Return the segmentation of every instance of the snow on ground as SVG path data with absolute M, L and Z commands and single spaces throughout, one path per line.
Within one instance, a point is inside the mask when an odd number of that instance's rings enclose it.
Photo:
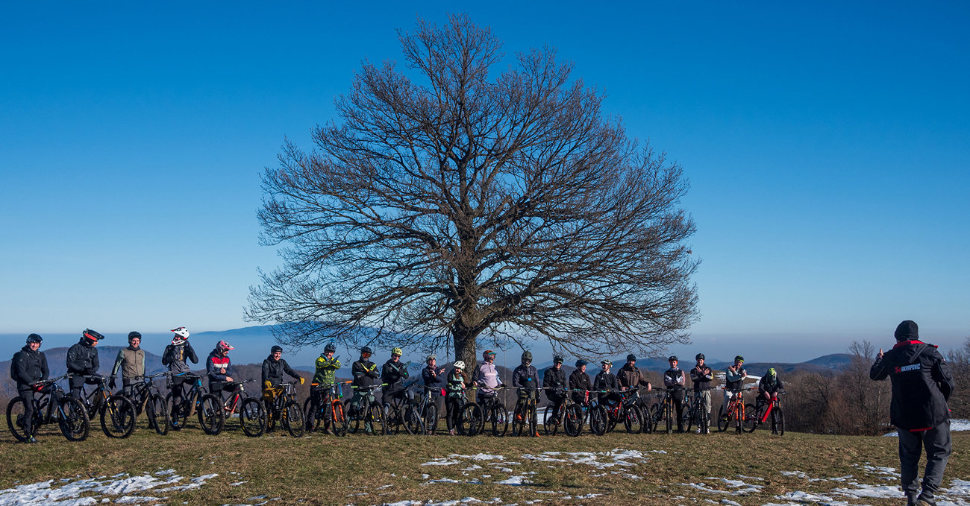
M 109 477 L 103 476 L 95 478 L 74 480 L 70 479 L 63 479 L 57 482 L 53 480 L 18 486 L 10 489 L 0 490 L 0 506 L 39 504 L 53 504 L 69 506 L 77 506 L 95 504 L 104 501 L 126 504 L 159 501 L 166 499 L 162 497 L 135 495 L 140 492 L 151 490 L 156 493 L 187 490 L 203 487 L 208 479 L 216 478 L 219 474 L 212 474 L 191 478 L 187 482 L 172 469 L 168 469 L 145 475 L 131 476 L 127 473 L 123 473 Z
M 951 432 L 958 431 L 970 431 L 970 420 L 966 419 L 950 419 L 950 428 Z M 894 431 L 883 435 L 886 437 L 898 437 L 898 433 Z

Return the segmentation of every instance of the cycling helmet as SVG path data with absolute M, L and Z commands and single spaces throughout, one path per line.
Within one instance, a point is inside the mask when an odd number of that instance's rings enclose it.
M 489 357 L 490 356 L 494 356 L 497 354 L 492 350 L 487 350 L 483 353 L 483 357 L 486 361 Z
M 673 355 L 672 354 L 669 358 L 668 356 L 668 362 L 673 361 L 679 361 L 677 356 Z
M 533 357 L 530 351 L 524 351 L 521 356 L 521 360 L 524 361 L 530 361 L 534 358 Z
M 132 341 L 132 340 L 136 338 L 141 339 L 142 335 L 138 332 L 136 331 L 129 332 L 128 339 L 129 345 Z
M 744 357 L 740 355 L 738 355 L 734 358 L 735 362 L 742 362 L 744 361 Z
M 392 356 L 394 355 L 401 356 L 403 355 L 403 351 L 401 348 L 397 347 L 396 347 L 391 350 L 391 354 Z
M 631 361 L 635 362 L 637 359 L 637 357 L 633 354 L 628 354 L 626 358 L 627 362 Z
M 556 363 L 562 363 L 564 362 L 564 358 L 560 355 L 555 355 L 554 358 L 553 362 Z
M 361 348 L 360 352 L 362 355 L 365 354 L 373 354 L 373 353 L 372 349 L 368 346 L 365 346 Z
M 703 353 L 699 353 L 695 356 L 695 360 L 705 359 L 705 355 Z
M 282 347 L 278 345 L 274 345 L 271 349 L 271 353 L 281 352 L 282 353 L 283 352 L 283 348 Z
M 234 349 L 234 347 L 224 340 L 220 340 L 217 344 L 217 348 L 219 351 L 224 353 Z
M 327 344 L 324 351 L 325 353 L 334 352 L 336 351 L 336 347 L 334 343 L 333 344 L 332 342 Z
M 454 363 L 454 367 L 457 369 L 462 369 L 462 371 L 465 367 L 465 363 L 464 362 L 459 360 Z
M 605 359 L 601 361 L 601 365 L 606 366 L 612 366 L 612 362 L 609 359 Z
M 580 359 L 576 361 L 576 368 L 579 368 L 588 364 L 588 363 L 586 360 Z
M 174 329 L 172 329 L 171 332 L 174 332 L 176 336 L 177 336 L 183 339 L 187 339 L 190 335 L 190 334 L 187 328 L 183 326 L 181 326 Z
M 766 376 L 772 377 L 776 376 L 776 372 L 775 368 L 769 368 L 767 371 Z
M 93 330 L 89 329 L 85 329 L 82 334 L 84 338 L 91 342 L 95 342 L 100 340 L 104 338 L 104 336 L 97 332 Z
M 35 333 L 32 333 L 27 337 L 26 342 L 29 343 L 41 343 L 43 339 L 42 338 L 41 336 Z

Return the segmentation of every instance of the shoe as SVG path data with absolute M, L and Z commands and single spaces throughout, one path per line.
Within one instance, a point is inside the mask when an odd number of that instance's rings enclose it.
M 456 434 L 454 429 L 449 429 L 449 435 L 454 436 Z
M 924 504 L 930 506 L 936 506 L 937 503 L 935 499 L 932 494 L 924 492 L 920 494 L 917 498 L 916 504 L 920 504 L 920 505 Z
M 710 428 L 708 428 L 705 430 L 705 434 L 710 434 L 711 432 Z
M 36 443 L 38 443 L 38 440 L 33 436 L 29 436 L 27 440 L 25 442 L 29 444 Z
M 697 428 L 696 430 L 696 434 L 701 434 L 702 432 L 701 428 Z

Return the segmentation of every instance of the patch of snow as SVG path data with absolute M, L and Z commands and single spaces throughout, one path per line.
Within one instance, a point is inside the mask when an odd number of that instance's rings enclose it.
M 423 466 L 443 466 L 456 465 L 461 462 L 457 460 L 451 460 L 447 458 L 442 457 L 440 458 L 436 458 L 431 461 L 420 464 Z
M 104 476 L 86 479 L 59 479 L 56 487 L 53 480 L 18 486 L 10 489 L 0 490 L 0 505 L 43 504 L 71 505 L 76 506 L 94 504 L 101 502 L 135 503 L 159 501 L 166 499 L 150 496 L 140 496 L 136 493 L 154 489 L 159 492 L 182 489 L 176 484 L 185 479 L 170 469 L 133 477 L 124 472 L 108 477 Z M 218 475 L 208 475 L 191 479 L 186 488 L 198 488 L 205 484 L 205 481 Z
M 531 484 L 526 481 L 526 476 L 522 475 L 517 476 L 513 476 L 501 481 L 495 482 L 495 483 L 500 485 L 521 486 Z
M 813 503 L 822 502 L 829 503 L 834 500 L 828 496 L 814 494 L 802 491 L 793 491 L 781 495 L 775 496 L 776 499 L 780 499 L 792 501 Z
M 834 493 L 856 498 L 885 498 L 896 499 L 905 497 L 900 487 L 896 486 L 888 486 L 861 484 L 854 482 L 850 484 L 856 488 L 836 488 L 831 492 Z
M 801 471 L 781 471 L 780 473 L 784 476 L 791 477 L 795 477 L 804 479 L 808 479 L 808 475 L 805 473 Z

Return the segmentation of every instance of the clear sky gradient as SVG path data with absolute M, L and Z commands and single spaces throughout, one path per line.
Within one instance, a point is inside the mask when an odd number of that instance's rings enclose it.
M 621 118 L 630 133 L 683 164 L 692 188 L 684 203 L 699 226 L 690 246 L 702 263 L 696 275 L 701 318 L 691 330 L 699 342 L 730 339 L 788 343 L 794 350 L 808 341 L 844 352 L 846 340 L 866 338 L 888 343 L 899 320 L 916 319 L 926 339 L 952 346 L 970 334 L 970 2 L 654 3 L 466 2 L 463 10 L 504 42 L 506 55 L 548 45 L 575 64 L 574 76 L 606 93 L 606 112 Z M 273 269 L 276 252 L 258 244 L 259 177 L 287 137 L 308 148 L 310 128 L 333 119 L 333 98 L 348 91 L 361 62 L 402 61 L 395 29 L 412 30 L 418 16 L 441 23 L 455 3 L 214 3 L 6 3 L 0 12 L 0 333 L 73 332 L 89 327 L 108 332 L 162 332 L 183 324 L 197 331 L 245 327 L 241 314 L 258 268 Z

